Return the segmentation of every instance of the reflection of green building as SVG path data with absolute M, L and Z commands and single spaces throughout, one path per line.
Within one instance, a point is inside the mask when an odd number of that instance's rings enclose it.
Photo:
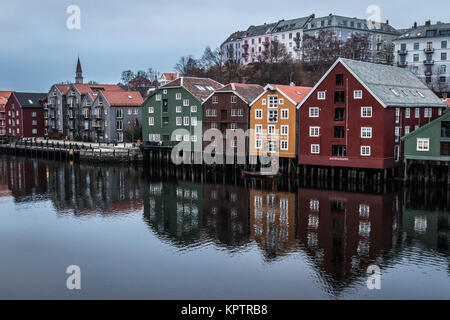
M 402 227 L 403 231 L 407 233 L 408 238 L 419 241 L 428 248 L 442 252 L 446 254 L 450 254 L 450 216 L 447 212 L 431 211 L 408 209 L 404 208 Z
M 152 182 L 145 179 L 142 185 L 142 191 L 144 206 L 144 216 L 146 221 L 155 232 L 171 240 L 180 245 L 187 245 L 200 241 L 200 234 L 203 208 L 202 203 L 203 188 L 201 184 L 186 182 L 179 182 L 175 183 L 167 182 Z

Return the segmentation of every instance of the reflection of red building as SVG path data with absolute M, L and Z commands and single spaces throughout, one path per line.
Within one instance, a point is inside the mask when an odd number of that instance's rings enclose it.
M 250 221 L 252 238 L 261 246 L 269 258 L 273 258 L 285 254 L 294 249 L 295 245 L 295 194 L 286 192 L 275 192 L 252 189 L 250 191 Z
M 203 186 L 203 225 L 212 239 L 218 239 L 220 243 L 232 246 L 243 245 L 249 241 L 248 210 L 248 190 L 242 187 L 229 185 L 211 184 L 207 184 Z
M 6 122 L 5 107 L 9 98 L 12 93 L 12 91 L 0 91 L 0 136 L 4 136 L 6 133 Z
M 398 217 L 397 213 L 400 209 L 399 201 L 392 196 L 350 193 L 321 190 L 303 189 L 298 190 L 298 230 L 299 238 L 306 251 L 312 258 L 318 267 L 336 280 L 348 281 L 354 276 L 366 271 L 367 266 L 371 264 L 378 255 L 382 249 L 388 249 L 392 248 L 393 235 L 398 229 Z

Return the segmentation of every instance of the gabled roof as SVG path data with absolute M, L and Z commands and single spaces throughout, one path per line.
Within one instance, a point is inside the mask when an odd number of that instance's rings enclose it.
M 303 17 L 294 19 L 286 20 L 280 20 L 273 29 L 272 33 L 284 32 L 294 30 L 303 29 L 304 26 L 312 19 L 313 19 L 313 16 L 309 16 L 307 17 Z
M 264 92 L 263 92 L 256 98 L 251 102 L 250 106 L 260 99 L 267 91 L 276 91 L 280 93 L 292 103 L 296 105 L 302 101 L 307 97 L 309 93 L 312 89 L 311 87 L 307 87 L 288 85 L 267 84 L 264 88 Z
M 14 91 L 0 91 L 0 105 L 6 105 L 7 102 L 9 98 L 13 92 Z
M 230 83 L 212 93 L 206 100 L 208 100 L 215 93 L 222 93 L 233 92 L 242 99 L 245 103 L 249 104 L 257 97 L 264 92 L 264 88 L 262 86 L 255 84 Z
M 183 76 L 182 74 L 178 73 L 162 73 L 162 74 L 160 78 L 160 79 L 164 77 L 165 80 L 170 81 L 171 81 Z
M 445 110 L 443 114 L 439 117 L 422 126 L 418 128 L 406 135 L 400 138 L 404 141 L 416 135 L 430 127 L 439 122 L 450 119 L 450 110 Z
M 21 106 L 23 108 L 32 107 L 30 108 L 42 107 L 40 101 L 46 98 L 47 97 L 47 93 L 38 93 L 18 92 L 14 92 L 13 95 L 14 95 Z
M 96 91 L 123 91 L 123 90 L 119 85 L 105 84 L 73 84 L 73 86 L 77 88 L 81 95 L 89 94 L 93 95 Z
M 269 34 L 272 32 L 273 27 L 275 27 L 277 23 L 269 23 L 271 24 L 266 24 L 255 26 L 250 26 L 245 33 L 245 37 L 251 37 L 260 35 Z
M 433 37 L 446 37 L 450 36 L 450 23 L 439 23 L 432 25 L 424 25 L 415 27 L 411 29 L 406 30 L 403 34 L 398 37 L 398 39 L 409 39 Z
M 245 31 L 237 31 L 233 33 L 222 43 L 222 45 L 221 46 L 226 43 L 234 41 L 241 39 L 242 39 L 243 36 L 245 36 Z
M 139 107 L 142 105 L 143 101 L 142 97 L 140 93 L 136 91 L 102 91 L 102 94 L 111 106 L 134 106 Z
M 55 86 L 63 95 L 67 93 L 67 92 L 70 87 L 70 86 L 68 83 L 67 85 L 63 84 L 56 84 Z
M 446 107 L 439 97 L 438 97 L 409 70 L 397 67 L 385 65 L 339 58 L 312 89 L 315 90 L 335 67 L 339 62 L 380 102 L 383 107 Z M 305 100 L 298 106 L 299 108 Z M 308 96 L 312 94 L 312 90 Z
M 216 81 L 208 78 L 186 77 L 181 77 L 176 79 L 161 87 L 162 88 L 184 87 L 188 91 L 194 96 L 201 102 L 205 101 L 214 91 L 223 87 L 223 85 Z

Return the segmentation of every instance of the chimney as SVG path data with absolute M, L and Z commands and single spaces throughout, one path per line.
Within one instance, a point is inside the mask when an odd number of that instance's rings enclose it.
M 446 93 L 442 93 L 442 96 L 443 100 L 447 100 L 448 94 L 449 93 L 444 92 Z
M 431 20 L 427 20 L 425 23 L 426 26 L 430 26 L 431 24 Z
M 417 22 L 414 22 L 414 24 L 413 28 L 417 28 Z

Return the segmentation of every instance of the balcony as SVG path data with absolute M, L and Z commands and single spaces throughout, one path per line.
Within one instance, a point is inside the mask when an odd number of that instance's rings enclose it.
M 399 55 L 407 55 L 408 51 L 405 49 L 403 50 L 399 50 L 397 51 Z
M 425 60 L 422 62 L 426 65 L 434 65 L 434 60 Z
M 424 71 L 425 76 L 432 76 L 432 71 L 428 70 Z
M 428 46 L 424 49 L 424 53 L 428 54 L 433 53 L 434 53 L 434 48 L 430 46 Z
M 398 63 L 397 61 L 397 66 L 400 67 L 406 67 L 408 66 L 408 62 L 406 61 L 399 61 Z

